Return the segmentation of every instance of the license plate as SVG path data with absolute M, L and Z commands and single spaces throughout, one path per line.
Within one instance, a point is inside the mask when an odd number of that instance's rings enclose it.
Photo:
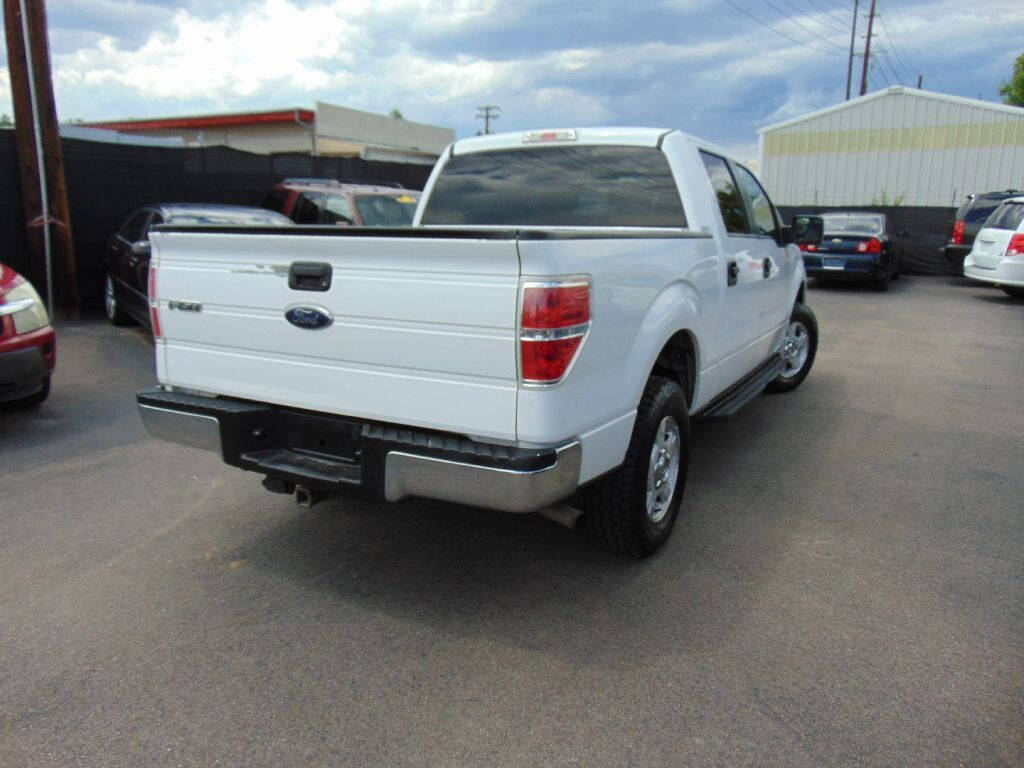
M 845 258 L 831 258 L 827 257 L 823 259 L 823 268 L 828 269 L 836 269 L 841 270 L 845 268 Z

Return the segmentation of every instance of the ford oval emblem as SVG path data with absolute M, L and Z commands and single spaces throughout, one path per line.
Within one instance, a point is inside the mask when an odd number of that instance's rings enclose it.
M 321 329 L 330 326 L 333 322 L 333 318 L 327 310 L 318 307 L 308 306 L 298 306 L 288 309 L 285 313 L 285 318 L 294 326 L 305 329 Z

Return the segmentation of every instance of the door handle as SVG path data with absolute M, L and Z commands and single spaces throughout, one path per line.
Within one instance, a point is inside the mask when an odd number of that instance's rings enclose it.
M 771 277 L 771 267 L 772 265 L 771 260 L 768 256 L 763 259 L 763 277 L 767 279 Z
M 332 273 L 332 265 L 325 263 L 295 262 L 290 265 L 288 283 L 290 289 L 299 290 L 325 292 L 330 288 Z
M 739 268 L 737 262 L 734 260 L 730 260 L 727 264 L 727 285 L 731 286 L 736 285 L 739 273 Z

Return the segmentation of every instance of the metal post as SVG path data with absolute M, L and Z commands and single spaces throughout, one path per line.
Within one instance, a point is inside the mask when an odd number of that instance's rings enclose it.
M 854 0 L 854 6 L 848 61 L 848 67 L 846 87 L 846 100 L 850 100 L 850 95 L 852 76 L 852 64 L 854 56 L 854 50 L 858 12 L 858 4 L 859 0 Z
M 51 239 L 49 198 L 42 139 L 35 76 L 25 0 L 20 0 L 21 25 L 24 42 L 35 144 L 41 202 L 42 226 L 46 275 L 47 309 L 50 315 L 54 317 L 52 250 Z

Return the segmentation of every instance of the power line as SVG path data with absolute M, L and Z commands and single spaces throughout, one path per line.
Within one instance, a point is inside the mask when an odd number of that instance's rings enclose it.
M 835 11 L 830 9 L 816 0 L 806 0 L 808 3 L 827 15 L 832 20 L 845 29 L 847 25 L 846 20 L 836 15 Z
M 933 74 L 924 57 L 916 43 L 915 39 L 901 13 L 897 5 L 892 7 L 895 13 L 895 20 L 902 26 L 908 40 L 916 53 L 923 73 L 936 82 L 942 90 L 948 90 L 943 82 Z
M 761 0 L 767 5 L 782 15 L 784 19 L 794 24 L 810 34 L 824 41 L 830 45 L 841 50 L 845 51 L 844 47 L 835 43 L 834 41 L 802 24 L 794 18 L 789 16 L 780 8 L 770 0 Z
M 760 25 L 776 33 L 801 46 L 819 53 L 830 55 L 840 55 L 839 53 L 817 47 L 806 42 L 800 40 L 780 30 L 760 19 L 732 0 L 725 0 L 728 4 L 748 17 Z
M 878 17 L 882 25 L 883 30 L 888 40 L 889 50 L 893 55 L 905 74 L 908 81 L 913 82 L 914 78 L 913 70 L 906 66 L 906 65 L 896 49 L 893 36 L 889 28 L 884 15 L 878 13 Z
M 809 13 L 804 9 L 797 6 L 790 0 L 781 0 L 787 5 L 792 8 L 800 15 L 812 21 L 827 30 L 831 34 L 841 34 L 845 35 L 846 31 L 846 26 L 837 27 L 834 23 L 830 24 L 825 22 L 820 18 L 822 14 L 813 12 Z

